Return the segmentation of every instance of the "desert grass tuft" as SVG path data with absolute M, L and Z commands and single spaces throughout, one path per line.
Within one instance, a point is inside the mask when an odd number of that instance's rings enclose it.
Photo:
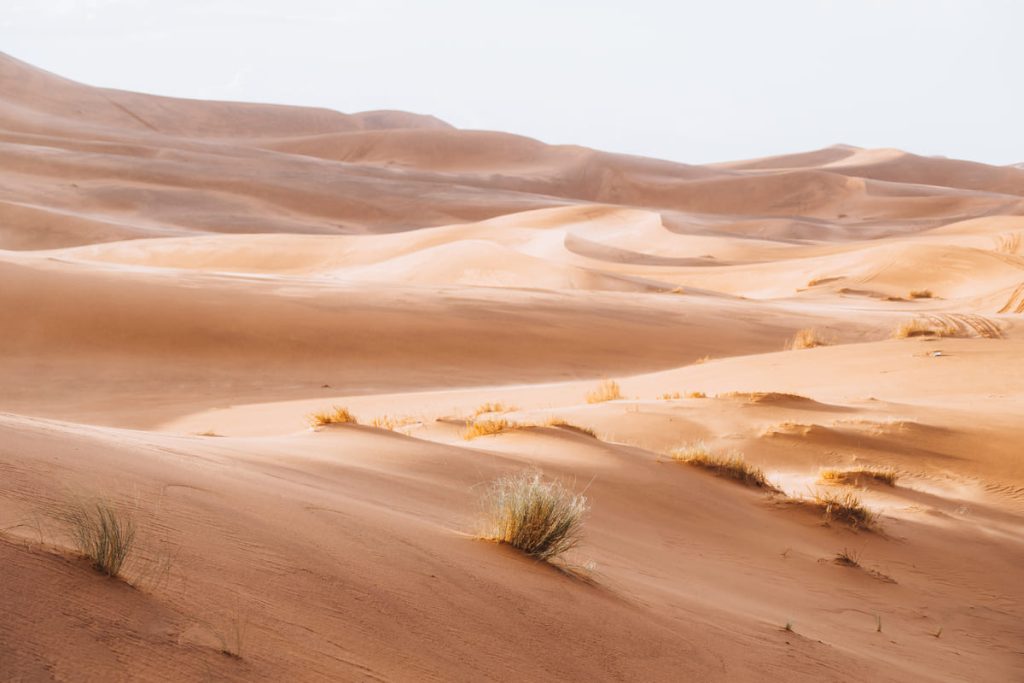
M 739 454 L 717 455 L 702 441 L 696 441 L 672 450 L 671 455 L 674 460 L 710 471 L 716 475 L 733 479 L 745 485 L 773 491 L 778 490 L 767 479 L 763 471 L 749 464 Z
M 311 427 L 316 427 L 325 426 L 333 424 L 357 424 L 356 418 L 344 407 L 335 406 L 328 410 L 313 413 L 307 416 L 307 420 Z
M 576 432 L 595 438 L 597 438 L 596 432 L 592 429 L 573 424 L 563 419 L 551 417 L 544 424 L 543 426 L 560 428 Z
M 371 426 L 381 429 L 385 429 L 390 431 L 394 431 L 399 428 L 414 424 L 418 421 L 414 418 L 410 417 L 396 417 L 387 415 L 374 417 L 371 422 Z
M 695 391 L 693 392 L 688 392 L 686 395 L 687 398 L 696 399 L 700 399 L 707 398 L 707 394 L 702 391 Z
M 576 547 L 580 543 L 584 517 L 588 507 L 586 498 L 567 489 L 557 482 L 544 482 L 537 473 L 525 473 L 497 479 L 484 495 L 484 526 L 483 537 L 510 545 L 537 559 L 549 561 Z
M 931 290 L 925 289 L 923 290 L 913 290 L 909 292 L 909 297 L 912 299 L 922 299 L 933 298 L 933 294 Z
M 892 469 L 860 468 L 838 469 L 824 469 L 819 474 L 820 479 L 826 483 L 853 485 L 858 485 L 867 480 L 875 481 L 890 486 L 895 486 L 898 479 L 897 473 Z
M 842 493 L 824 492 L 820 491 L 814 494 L 813 504 L 821 510 L 826 524 L 835 521 L 847 524 L 854 528 L 873 529 L 877 522 L 877 515 L 864 506 L 859 497 L 851 492 Z
M 829 341 L 817 330 L 813 328 L 807 328 L 798 331 L 787 347 L 791 350 L 796 350 L 813 348 L 828 345 Z
M 833 562 L 839 565 L 854 568 L 860 568 L 859 555 L 856 551 L 850 551 L 844 548 L 843 552 L 836 553 Z
M 473 414 L 473 417 L 477 417 L 483 414 L 509 412 L 517 410 L 515 406 L 508 405 L 500 402 L 491 403 L 490 401 L 482 404 L 476 408 Z
M 109 576 L 118 576 L 131 553 L 134 545 L 136 529 L 132 515 L 103 500 L 76 501 L 68 505 L 63 511 L 61 516 L 78 550 L 91 561 L 96 570 Z
M 613 380 L 605 380 L 593 391 L 588 393 L 586 397 L 587 402 L 593 404 L 607 401 L 616 400 L 622 398 L 621 391 L 618 383 Z
M 464 439 L 469 440 L 484 436 L 490 436 L 526 428 L 529 426 L 503 419 L 495 419 L 472 421 L 467 422 L 467 429 L 462 435 Z

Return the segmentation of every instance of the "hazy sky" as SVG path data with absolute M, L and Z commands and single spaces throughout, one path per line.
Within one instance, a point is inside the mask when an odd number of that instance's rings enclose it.
M 387 108 L 434 114 L 457 126 L 521 133 L 552 143 L 571 143 L 696 163 L 761 156 L 845 143 L 868 147 L 899 147 L 922 154 L 951 156 L 1001 164 L 1024 161 L 1023 1 L 1013 0 L 709 0 L 700 1 L 494 0 L 0 0 L 0 50 L 46 69 L 91 84 L 170 95 L 322 106 L 348 112 Z

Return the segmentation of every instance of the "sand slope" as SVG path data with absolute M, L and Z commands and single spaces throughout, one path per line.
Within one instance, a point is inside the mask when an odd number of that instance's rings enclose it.
M 1020 451 L 1024 388 L 1020 315 L 1024 310 L 1024 169 L 842 146 L 766 159 L 696 166 L 556 145 L 504 133 L 458 130 L 432 117 L 398 112 L 342 113 L 296 107 L 182 100 L 87 87 L 0 54 L 0 442 L 1 678 L 17 680 L 424 680 L 1007 681 L 1024 677 L 1024 466 Z M 591 505 L 583 544 L 555 567 L 479 538 L 478 497 L 495 476 L 534 469 L 586 493 Z M 70 500 L 100 495 L 135 514 L 139 544 L 121 579 L 102 578 L 77 554 L 59 516 Z M 695 439 L 761 467 L 781 491 L 771 495 L 672 461 L 670 450 Z M 881 517 L 875 532 L 826 522 L 804 500 L 817 491 L 852 492 Z M 868 467 L 893 469 L 897 486 L 823 484 L 820 468 Z M 362 424 L 309 430 L 306 414 L 346 405 Z M 462 436 L 473 419 L 506 419 L 517 429 L 468 441 Z M 892 339 L 895 328 L 915 318 L 950 335 Z M 619 382 L 621 399 L 589 404 L 586 395 L 607 377 Z M 794 334 L 811 327 L 825 346 L 787 351 Z M 859 558 L 859 568 L 833 562 L 845 550 Z

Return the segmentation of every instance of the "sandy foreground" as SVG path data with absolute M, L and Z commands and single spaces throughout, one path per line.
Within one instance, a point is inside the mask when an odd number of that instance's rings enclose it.
M 0 55 L 0 680 L 237 680 L 1024 681 L 1024 169 L 844 146 L 753 161 L 694 166 L 546 144 L 504 133 L 457 130 L 432 117 L 395 112 L 353 114 L 266 105 L 177 100 L 80 85 Z M 494 477 L 532 469 L 585 493 L 590 504 L 582 545 L 553 566 L 479 537 L 479 497 Z M 138 545 L 120 580 L 103 577 L 78 555 L 58 517 L 69 500 L 100 496 L 135 514 Z M 772 494 L 672 460 L 671 449 L 696 440 L 760 467 L 782 492 Z M 806 501 L 817 492 L 855 493 L 880 519 L 873 531 L 830 521 Z M 823 483 L 822 468 L 892 469 L 897 482 Z M 361 424 L 309 429 L 307 413 L 346 406 Z M 518 429 L 468 440 L 462 436 L 472 420 L 503 419 Z M 621 398 L 589 404 L 587 397 L 604 379 L 618 382 Z M 896 338 L 896 327 L 914 320 L 945 333 Z M 820 347 L 789 349 L 799 330 L 814 330 Z M 858 559 L 855 568 L 834 562 L 843 551 Z

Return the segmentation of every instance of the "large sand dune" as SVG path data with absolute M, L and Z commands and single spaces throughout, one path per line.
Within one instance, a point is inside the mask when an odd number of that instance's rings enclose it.
M 844 146 L 772 158 L 696 166 L 549 144 L 505 133 L 458 130 L 430 116 L 393 112 L 346 113 L 284 106 L 183 100 L 90 87 L 0 55 L 0 602 L 0 678 L 7 680 L 589 680 L 1009 681 L 1024 678 L 1024 341 L 1024 169 Z M 586 493 L 591 505 L 581 545 L 554 567 L 477 537 L 480 493 L 496 476 L 532 469 Z M 138 547 L 119 580 L 102 577 L 77 555 L 59 517 L 71 499 L 102 495 L 136 516 Z M 765 493 L 671 460 L 671 449 L 696 440 L 762 468 L 781 492 Z M 874 532 L 825 522 L 805 499 L 824 490 L 853 493 L 881 517 Z M 897 483 L 822 484 L 820 468 L 889 468 Z M 516 429 L 467 441 L 462 434 L 484 403 Z M 335 405 L 347 407 L 362 423 L 309 430 L 304 416 Z M 609 377 L 621 386 L 621 398 L 588 404 L 586 394 Z M 787 350 L 795 334 L 808 328 L 822 347 Z M 913 319 L 922 326 L 905 339 L 893 332 Z M 859 558 L 859 568 L 833 562 L 845 550 Z

